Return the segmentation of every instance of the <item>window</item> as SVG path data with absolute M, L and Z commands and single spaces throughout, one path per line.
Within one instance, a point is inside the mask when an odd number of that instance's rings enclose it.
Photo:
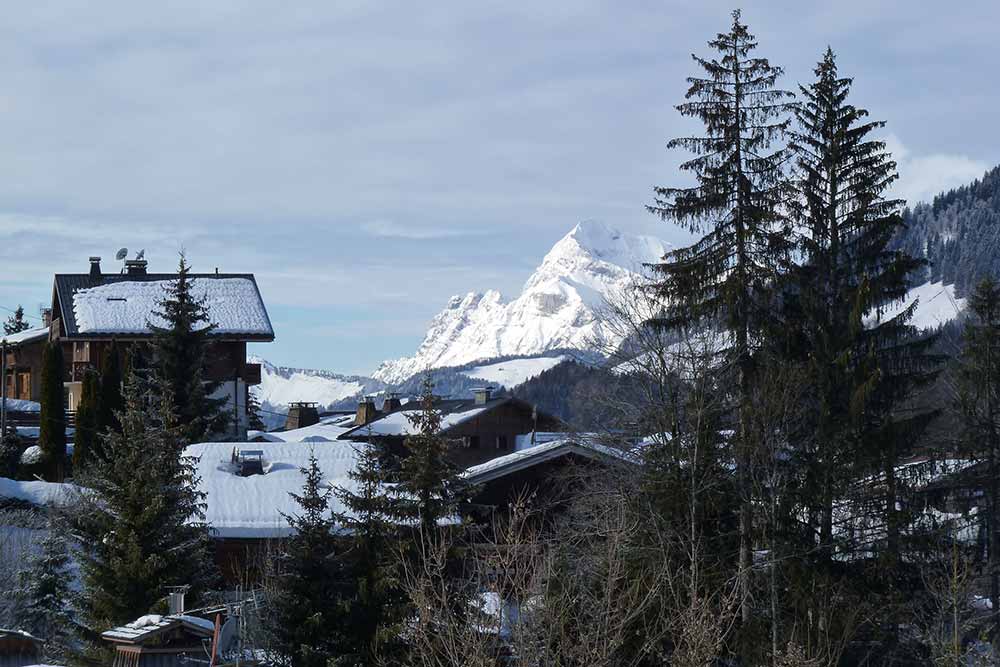
M 496 446 L 498 450 L 502 450 L 507 449 L 508 446 L 507 441 L 507 437 L 508 436 L 504 435 L 497 436 Z

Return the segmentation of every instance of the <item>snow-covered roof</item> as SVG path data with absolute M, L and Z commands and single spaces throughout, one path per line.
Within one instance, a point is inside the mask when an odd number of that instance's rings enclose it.
M 341 437 L 342 439 L 365 438 L 370 434 L 377 437 L 407 436 L 417 434 L 419 429 L 414 426 L 412 418 L 420 414 L 421 408 L 398 410 L 385 415 L 366 425 L 353 428 L 345 432 Z M 443 432 L 466 422 L 491 410 L 514 400 L 509 398 L 500 398 L 478 405 L 471 401 L 449 400 L 434 407 L 441 415 L 440 430 Z
M 161 326 L 165 323 L 155 315 L 176 278 L 176 274 L 102 276 L 100 284 L 94 284 L 86 275 L 56 275 L 56 291 L 66 336 L 150 335 L 149 323 Z M 196 275 L 191 278 L 192 293 L 196 298 L 204 299 L 216 336 L 236 336 L 267 340 L 273 339 L 274 333 L 253 275 L 222 275 Z
M 345 442 L 289 443 L 262 442 L 248 443 L 202 443 L 189 446 L 185 451 L 186 455 L 198 458 L 199 489 L 206 494 L 206 520 L 217 538 L 269 538 L 286 537 L 292 532 L 284 515 L 300 514 L 302 510 L 289 494 L 301 492 L 305 476 L 299 471 L 308 465 L 309 455 L 313 452 L 323 473 L 325 485 L 355 488 L 347 474 L 356 466 L 358 444 Z M 231 463 L 234 448 L 259 450 L 263 452 L 265 474 L 241 477 Z M 339 513 L 345 510 L 335 498 L 330 496 L 331 510 Z
M 264 440 L 279 442 L 320 442 L 337 440 L 340 436 L 354 428 L 354 415 L 335 415 L 337 416 L 323 418 L 319 423 L 293 430 L 270 432 L 262 435 Z
M 543 463 L 563 456 L 574 455 L 586 458 L 629 462 L 633 460 L 625 452 L 583 438 L 555 440 L 543 443 L 503 456 L 492 459 L 486 462 L 469 468 L 461 474 L 462 478 L 472 484 L 484 483 L 511 473 Z
M 79 488 L 72 484 L 37 481 L 19 481 L 0 477 L 0 498 L 9 498 L 24 501 L 38 506 L 59 505 L 72 502 Z
M 23 343 L 33 342 L 39 340 L 47 339 L 50 332 L 49 327 L 41 327 L 26 330 L 17 333 L 0 336 L 10 345 L 15 345 Z
M 13 399 L 9 398 L 5 400 L 7 409 L 7 410 L 21 412 L 40 412 L 40 403 L 33 401 L 21 399 Z
M 214 631 L 214 623 L 209 620 L 189 615 L 180 614 L 163 616 L 155 614 L 143 616 L 132 622 L 112 629 L 101 634 L 103 639 L 120 643 L 138 643 L 164 631 L 179 626 L 205 636 L 211 636 Z

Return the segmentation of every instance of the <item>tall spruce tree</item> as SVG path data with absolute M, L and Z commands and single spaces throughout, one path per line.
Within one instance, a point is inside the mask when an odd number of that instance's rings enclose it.
M 210 397 L 222 384 L 205 379 L 206 354 L 210 344 L 209 336 L 214 329 L 205 302 L 196 295 L 185 255 L 181 252 L 177 276 L 164 300 L 159 303 L 160 311 L 152 313 L 165 325 L 148 324 L 154 335 L 151 364 L 156 385 L 168 391 L 175 405 L 175 411 L 183 436 L 188 443 L 197 442 L 212 434 L 229 433 L 230 419 L 222 410 L 225 399 Z
M 106 352 L 100 372 L 100 397 L 97 402 L 97 432 L 103 434 L 109 430 L 120 431 L 121 427 L 117 416 L 124 408 L 122 393 L 123 376 L 120 350 L 116 340 L 112 340 Z
M 895 471 L 933 417 L 933 411 L 899 408 L 936 375 L 939 358 L 928 353 L 934 337 L 920 336 L 910 324 L 916 303 L 888 315 L 886 308 L 907 296 L 908 278 L 925 264 L 889 244 L 902 225 L 902 202 L 885 196 L 897 177 L 896 166 L 882 141 L 872 139 L 872 133 L 884 127 L 884 122 L 867 120 L 867 112 L 848 103 L 851 80 L 839 76 L 834 55 L 829 48 L 815 70 L 817 80 L 801 89 L 803 101 L 796 109 L 797 128 L 792 134 L 799 199 L 794 209 L 803 260 L 795 273 L 793 307 L 801 310 L 794 330 L 802 333 L 802 351 L 812 369 L 811 395 L 816 408 L 810 441 L 817 444 L 808 461 L 810 498 L 821 556 L 828 565 L 833 554 L 833 506 L 836 499 L 857 477 L 880 476 L 883 483 L 873 487 L 882 497 L 860 499 L 868 512 L 873 501 L 887 529 L 882 572 L 890 594 L 897 588 L 902 545 L 901 488 Z
M 985 464 L 974 480 L 986 495 L 987 563 L 992 609 L 1000 609 L 1000 477 L 1000 285 L 990 277 L 980 282 L 969 298 L 970 318 L 966 321 L 961 355 L 957 366 L 958 408 L 964 426 L 962 440 L 967 454 Z M 1000 614 L 993 614 L 991 633 L 995 653 L 1000 647 Z
M 343 554 L 347 579 L 353 582 L 349 595 L 349 611 L 345 636 L 350 640 L 337 664 L 350 665 L 373 665 L 399 654 L 400 625 L 405 619 L 405 597 L 398 584 L 399 575 L 397 554 L 399 550 L 400 530 L 394 519 L 394 501 L 388 490 L 395 477 L 390 455 L 369 433 L 368 442 L 357 448 L 357 464 L 348 474 L 352 486 L 334 488 L 334 493 L 346 511 L 336 516 L 347 545 Z
M 169 587 L 187 585 L 194 600 L 216 581 L 208 528 L 204 522 L 204 494 L 197 490 L 198 480 L 194 462 L 181 454 L 185 444 L 180 435 L 169 397 L 164 391 L 154 393 L 145 388 L 133 370 L 126 377 L 121 432 L 102 433 L 103 457 L 87 468 L 81 482 L 88 491 L 79 495 L 72 517 L 76 559 L 79 563 L 82 588 L 77 602 L 82 648 L 75 660 L 80 663 L 111 662 L 107 643 L 100 639 L 100 633 L 150 612 L 163 600 Z
M 726 360 L 737 372 L 734 402 L 738 407 L 738 426 L 734 443 L 740 504 L 740 570 L 745 601 L 749 601 L 749 577 L 753 539 L 753 503 L 749 473 L 750 460 L 749 414 L 755 355 L 773 318 L 773 293 L 792 246 L 789 229 L 779 213 L 789 191 L 783 168 L 786 152 L 771 147 L 788 129 L 791 92 L 775 87 L 784 70 L 753 54 L 758 42 L 741 21 L 740 11 L 733 11 L 731 28 L 708 43 L 718 55 L 714 59 L 692 56 L 705 75 L 689 78 L 688 101 L 676 107 L 681 114 L 699 119 L 705 125 L 705 135 L 672 139 L 668 148 L 684 148 L 695 155 L 680 166 L 696 178 L 693 187 L 656 187 L 656 202 L 648 210 L 703 236 L 695 245 L 673 251 L 655 268 L 661 279 L 656 288 L 670 306 L 658 325 L 677 328 L 720 321 L 731 338 Z M 743 604 L 743 621 L 750 621 L 750 606 Z
M 75 417 L 73 461 L 74 472 L 80 471 L 99 455 L 99 426 L 98 421 L 100 410 L 100 378 L 96 371 L 88 370 L 84 375 L 82 383 L 81 396 Z
M 38 553 L 33 556 L 27 567 L 20 574 L 20 585 L 18 593 L 18 619 L 21 628 L 44 640 L 43 658 L 52 662 L 62 657 L 72 642 L 71 585 L 70 557 L 64 536 L 50 523 L 46 536 L 42 541 Z
M 350 638 L 346 636 L 348 620 L 345 602 L 345 585 L 333 530 L 335 525 L 329 506 L 331 489 L 324 484 L 323 475 L 315 456 L 311 452 L 308 467 L 300 469 L 305 478 L 302 494 L 291 494 L 300 508 L 301 514 L 285 517 L 295 533 L 285 543 L 277 565 L 276 589 L 270 604 L 272 611 L 272 631 L 276 648 L 292 667 L 326 667 L 334 662 L 337 656 L 349 652 Z
M 439 521 L 456 515 L 463 495 L 462 488 L 458 478 L 459 470 L 448 455 L 453 442 L 441 435 L 441 412 L 435 408 L 434 384 L 427 375 L 423 380 L 419 411 L 406 415 L 414 432 L 403 441 L 406 453 L 399 470 L 395 506 L 398 516 L 405 521 L 416 522 L 424 535 L 430 537 L 436 533 Z
M 30 328 L 30 324 L 25 319 L 23 306 L 18 305 L 16 309 L 8 318 L 3 327 L 5 335 L 10 335 L 24 331 Z
M 42 451 L 48 472 L 47 476 L 50 481 L 62 481 L 64 476 L 66 453 L 66 409 L 63 379 L 64 375 L 64 363 L 61 345 L 57 342 L 47 342 L 43 352 L 40 393 L 40 426 L 38 444 Z

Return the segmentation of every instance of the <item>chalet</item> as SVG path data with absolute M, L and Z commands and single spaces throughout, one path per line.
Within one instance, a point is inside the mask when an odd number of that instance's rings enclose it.
M 162 324 L 156 314 L 176 273 L 147 273 L 147 262 L 141 259 L 127 260 L 121 273 L 106 273 L 102 271 L 99 257 L 91 257 L 88 273 L 54 275 L 51 308 L 44 313 L 44 327 L 8 337 L 7 373 L 7 395 L 12 398 L 38 402 L 40 391 L 41 354 L 45 342 L 56 341 L 62 346 L 66 365 L 64 378 L 68 411 L 74 411 L 79 402 L 84 373 L 91 368 L 100 368 L 110 351 L 112 341 L 117 342 L 119 353 L 123 355 L 135 344 L 152 340 L 149 323 Z M 213 326 L 205 379 L 222 383 L 215 396 L 226 398 L 226 409 L 232 412 L 234 432 L 230 435 L 242 440 L 247 428 L 247 399 L 249 387 L 260 383 L 261 366 L 246 362 L 247 342 L 273 342 L 274 332 L 253 274 L 216 274 L 190 274 L 194 293 L 205 300 Z
M 519 441 L 536 432 L 566 431 L 566 426 L 558 418 L 538 410 L 528 402 L 509 396 L 494 397 L 490 388 L 474 389 L 472 399 L 437 399 L 433 407 L 441 417 L 440 435 L 461 443 L 453 452 L 453 461 L 463 469 L 515 451 Z M 401 452 L 405 438 L 418 432 L 412 420 L 420 411 L 420 406 L 414 402 L 402 404 L 396 396 L 390 395 L 377 411 L 373 399 L 365 398 L 359 404 L 352 427 L 336 437 L 340 440 L 363 442 L 380 440 Z
M 44 641 L 20 630 L 0 629 L 0 667 L 25 667 L 29 665 L 37 665 L 41 658 Z
M 235 583 L 252 580 L 255 572 L 278 541 L 293 535 L 287 518 L 302 511 L 291 494 L 300 492 L 304 479 L 300 470 L 308 465 L 310 456 L 315 456 L 326 486 L 358 490 L 351 475 L 357 464 L 359 450 L 369 445 L 364 442 L 345 442 L 325 439 L 302 442 L 202 443 L 189 446 L 184 453 L 196 460 L 199 490 L 205 493 L 205 519 L 213 534 L 217 562 L 228 582 Z M 621 465 L 631 460 L 618 450 L 562 434 L 563 438 L 530 446 L 530 440 L 522 440 L 523 448 L 464 470 L 463 478 L 477 490 L 470 506 L 483 516 L 482 508 L 502 510 L 521 494 L 542 490 L 546 500 L 566 490 L 553 482 L 568 465 Z M 341 515 L 348 511 L 336 495 L 329 497 L 331 513 Z
M 123 626 L 116 627 L 103 633 L 100 637 L 115 646 L 114 667 L 180 667 L 196 662 L 208 662 L 215 633 L 215 624 L 209 620 L 185 614 L 147 615 Z

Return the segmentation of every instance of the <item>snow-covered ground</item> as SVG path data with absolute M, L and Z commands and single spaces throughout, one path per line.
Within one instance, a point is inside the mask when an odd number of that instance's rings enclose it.
M 455 296 L 432 321 L 424 340 L 414 356 L 385 362 L 374 374 L 374 378 L 390 383 L 397 383 L 427 369 L 460 366 L 482 359 L 511 356 L 532 356 L 559 349 L 592 349 L 595 341 L 615 343 L 618 338 L 602 323 L 599 313 L 608 296 L 620 293 L 643 272 L 642 263 L 659 261 L 670 246 L 654 237 L 627 235 L 602 223 L 586 222 L 578 225 L 554 246 L 527 281 L 520 295 L 508 302 L 496 290 Z
M 933 283 L 928 282 L 911 289 L 903 301 L 891 305 L 884 309 L 880 320 L 876 320 L 874 316 L 868 318 L 865 324 L 869 326 L 878 321 L 885 321 L 899 314 L 916 300 L 918 302 L 912 319 L 910 323 L 917 328 L 926 329 L 934 328 L 956 318 L 966 307 L 966 299 L 956 298 L 953 285 L 945 285 L 941 282 Z
M 481 379 L 488 383 L 509 388 L 515 387 L 568 359 L 566 355 L 561 356 L 518 359 L 513 359 L 502 362 L 474 367 L 460 372 L 470 378 Z
M 42 506 L 63 504 L 72 501 L 79 488 L 71 484 L 46 482 L 42 481 L 19 481 L 0 477 L 0 498 L 10 498 L 28 502 L 35 505 Z

